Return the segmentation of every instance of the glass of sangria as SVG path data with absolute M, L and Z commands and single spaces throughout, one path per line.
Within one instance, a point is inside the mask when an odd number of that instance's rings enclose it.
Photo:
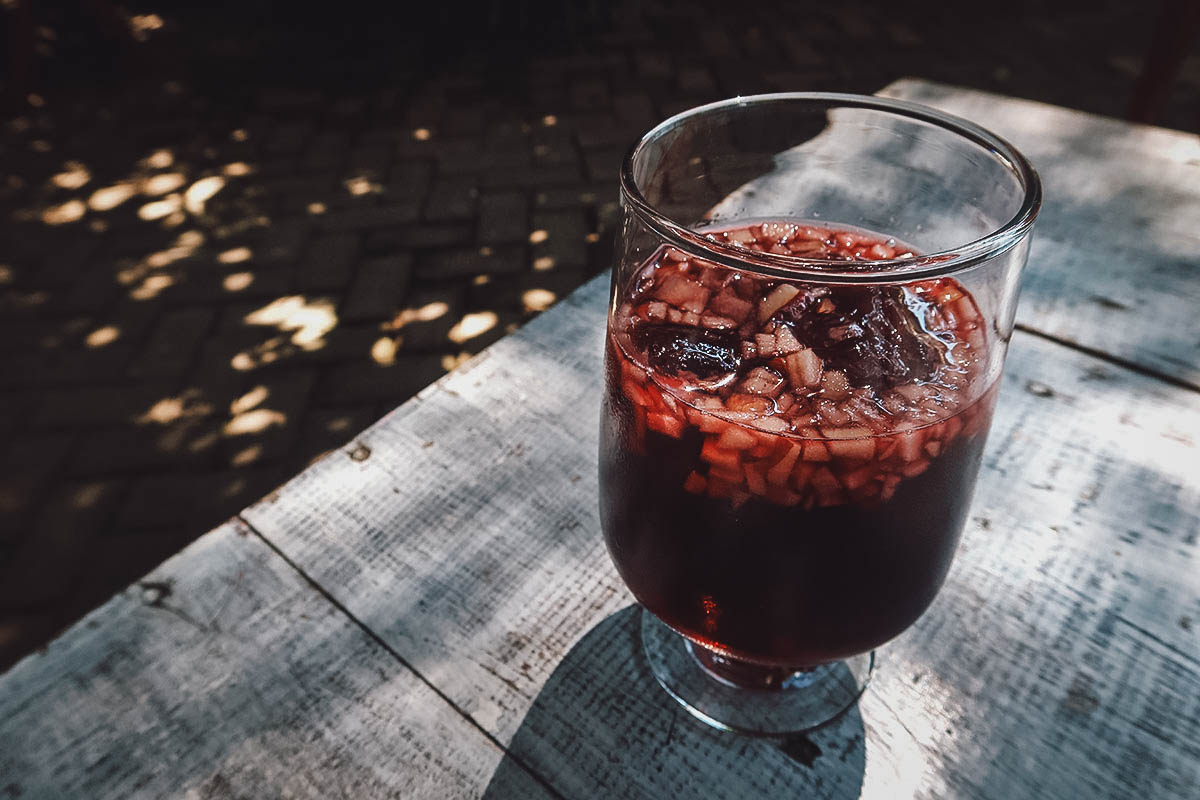
M 1035 170 L 1012 145 L 972 123 L 911 103 L 865 96 L 804 93 L 735 98 L 678 114 L 647 133 L 626 156 L 621 174 L 622 224 L 613 270 L 600 441 L 600 504 L 605 541 L 618 571 L 642 606 L 642 644 L 656 679 L 689 711 L 718 728 L 768 735 L 809 729 L 830 720 L 856 701 L 874 668 L 874 649 L 913 625 L 933 600 L 946 577 L 969 507 L 996 396 L 1041 189 Z

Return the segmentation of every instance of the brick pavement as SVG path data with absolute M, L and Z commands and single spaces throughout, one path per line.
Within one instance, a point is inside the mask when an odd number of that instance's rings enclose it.
M 616 174 L 622 150 L 646 127 L 673 111 L 731 94 L 804 89 L 870 91 L 912 74 L 1119 116 L 1128 100 L 1151 21 L 1115 1 L 993 13 L 992 20 L 946 18 L 932 2 L 903 15 L 879 14 L 863 3 L 781 4 L 751 13 L 735 4 L 630 2 L 549 19 L 558 37 L 538 37 L 536 25 L 511 20 L 456 28 L 436 17 L 415 31 L 410 20 L 343 21 L 342 46 L 330 44 L 323 19 L 299 19 L 273 29 L 269 15 L 236 24 L 198 11 L 169 16 L 151 44 L 92 76 L 107 53 L 88 51 L 86 35 L 62 38 L 66 56 L 46 58 L 45 86 L 2 126 L 0 264 L 0 668 L 197 536 L 295 472 L 607 265 L 616 217 Z M 1167 123 L 1193 123 L 1200 84 L 1193 64 L 1174 96 Z M 522 3 L 529 19 L 553 13 L 537 4 Z

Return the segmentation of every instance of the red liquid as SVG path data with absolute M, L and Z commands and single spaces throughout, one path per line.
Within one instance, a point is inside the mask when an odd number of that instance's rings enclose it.
M 819 664 L 869 650 L 902 632 L 926 610 L 945 578 L 968 509 L 995 394 L 984 382 L 987 342 L 982 317 L 964 289 L 949 278 L 887 289 L 826 288 L 759 279 L 661 252 L 617 295 L 618 310 L 610 325 L 600 451 L 601 513 L 609 550 L 621 575 L 641 603 L 669 625 L 702 644 L 756 663 L 793 667 Z M 818 257 L 889 258 L 895 253 L 888 239 L 794 226 L 757 226 L 719 234 L 753 249 L 790 248 Z

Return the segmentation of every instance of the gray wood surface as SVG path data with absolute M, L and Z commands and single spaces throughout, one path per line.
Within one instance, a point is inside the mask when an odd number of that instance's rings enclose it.
M 497 774 L 504 753 L 320 594 L 242 524 L 230 523 L 213 531 L 95 611 L 42 652 L 24 659 L 0 680 L 0 798 L 91 798 L 457 797 L 477 795 L 499 776 L 507 796 L 548 796 L 523 768 L 513 763 Z
M 1195 567 L 1200 481 L 1194 466 L 1200 423 L 1197 395 L 1031 335 L 1017 334 L 970 529 L 949 582 L 931 612 L 883 652 L 879 680 L 861 704 L 860 726 L 823 731 L 813 768 L 780 756 L 777 745 L 712 735 L 657 695 L 625 630 L 611 616 L 631 601 L 605 554 L 595 510 L 595 452 L 605 287 L 601 280 L 369 430 L 345 453 L 328 458 L 269 500 L 246 511 L 245 517 L 452 699 L 568 797 L 589 797 L 588 787 L 620 787 L 619 795 L 652 797 L 701 790 L 714 796 L 771 796 L 772 785 L 819 796 L 870 796 L 1072 796 L 1083 785 L 1100 797 L 1125 797 L 1136 787 L 1156 789 L 1152 796 L 1184 797 L 1199 777 L 1200 647 L 1193 621 L 1200 620 L 1200 573 Z
M 971 120 L 1012 141 L 1037 167 L 1044 183 L 1045 203 L 1036 227 L 1017 318 L 1018 323 L 1061 339 L 1108 353 L 1174 377 L 1200 389 L 1200 222 L 1200 136 L 1114 120 L 1053 106 L 916 80 L 900 80 L 879 94 L 922 103 Z
M 637 650 L 636 613 L 604 550 L 596 512 L 596 448 L 606 281 L 600 278 L 427 390 L 275 493 L 162 566 L 149 581 L 173 581 L 169 597 L 132 587 L 0 679 L 0 794 L 28 797 L 674 797 L 1193 797 L 1200 782 L 1200 469 L 1200 394 L 1136 369 L 1159 370 L 1195 383 L 1195 312 L 1169 300 L 1194 293 L 1194 188 L 1173 174 L 1164 196 L 1085 226 L 1089 195 L 1118 184 L 1145 194 L 1154 180 L 1133 167 L 1188 156 L 1190 138 L 1017 101 L 905 82 L 889 89 L 978 119 L 1030 151 L 1047 180 L 1048 203 L 1021 314 L 1029 333 L 1016 334 L 968 531 L 945 588 L 927 615 L 881 652 L 877 677 L 857 709 L 822 731 L 782 742 L 717 734 L 692 719 L 654 684 Z M 1089 142 L 1059 143 L 1062 131 L 1091 125 L 1104 134 L 1106 160 L 1077 155 Z M 1083 271 L 1080 241 L 1106 253 L 1123 246 L 1130 258 Z M 1129 285 L 1145 288 L 1127 313 L 1082 299 L 1094 295 L 1119 301 Z M 1133 363 L 1135 370 L 1043 338 L 1056 336 Z M 1180 259 L 1141 257 L 1146 230 Z

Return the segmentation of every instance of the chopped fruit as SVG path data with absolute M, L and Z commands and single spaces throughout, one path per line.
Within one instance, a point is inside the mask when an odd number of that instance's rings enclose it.
M 817 385 L 821 382 L 822 372 L 822 364 L 820 359 L 813 350 L 805 348 L 788 356 L 786 360 L 787 371 L 793 385 L 797 387 L 812 387 Z
M 806 441 L 803 446 L 804 460 L 811 462 L 826 462 L 831 460 L 830 451 L 823 442 L 817 441 Z
M 826 443 L 832 457 L 839 459 L 858 460 L 870 460 L 874 455 L 874 438 L 866 437 L 841 440 L 837 439 L 832 439 Z M 844 431 L 853 429 L 841 429 Z
M 760 395 L 776 395 L 785 384 L 784 377 L 766 367 L 757 367 L 750 371 L 740 385 L 743 392 Z
M 720 448 L 714 439 L 706 439 L 700 454 L 701 459 L 715 466 L 722 466 L 732 470 L 737 470 L 740 466 L 740 459 L 737 451 Z
M 898 443 L 896 451 L 901 461 L 906 462 L 911 462 L 915 461 L 921 457 L 923 439 L 921 435 L 918 431 L 908 431 L 898 435 L 896 439 Z
M 729 329 L 737 327 L 737 323 L 731 318 L 721 316 L 705 314 L 700 316 L 699 320 L 701 327 L 716 329 Z
M 745 429 L 734 425 L 726 425 L 722 431 L 717 441 L 716 446 L 722 449 L 731 450 L 747 450 L 754 447 L 758 444 L 758 438 Z
M 791 444 L 780 459 L 770 467 L 767 473 L 767 478 L 771 483 L 782 486 L 786 485 L 793 469 L 801 453 L 801 446 L 797 444 Z
M 601 507 L 606 541 L 623 578 L 652 613 L 693 640 L 764 663 L 802 667 L 827 663 L 881 644 L 911 624 L 940 585 L 958 537 L 996 394 L 990 368 L 998 356 L 992 322 L 952 277 L 884 285 L 823 285 L 812 277 L 816 270 L 912 253 L 907 246 L 878 235 L 783 221 L 703 234 L 744 249 L 747 270 L 728 268 L 663 247 L 642 265 L 627 264 L 630 283 L 617 287 L 608 340 L 601 438 Z M 801 272 L 785 281 L 754 271 L 752 250 L 794 258 Z M 880 268 L 861 263 L 863 275 Z
M 752 494 L 763 496 L 767 494 L 767 487 L 766 468 L 761 462 L 745 464 L 744 473 L 747 487 Z
M 761 323 L 769 319 L 780 309 L 793 300 L 801 292 L 798 288 L 790 284 L 778 284 L 764 300 L 760 306 L 758 316 Z
M 650 368 L 673 377 L 681 372 L 690 372 L 700 378 L 708 378 L 717 375 L 737 372 L 740 360 L 738 354 L 739 340 L 735 332 L 692 328 L 682 325 L 674 325 L 668 324 L 639 326 L 634 333 L 635 342 L 646 351 Z
M 791 425 L 785 420 L 779 417 L 769 416 L 771 417 L 759 417 L 751 421 L 752 425 L 761 430 L 773 433 L 782 433 L 791 429 Z
M 808 509 L 850 503 L 870 505 L 888 502 L 908 481 L 926 472 L 963 438 L 978 442 L 977 434 L 986 429 L 993 393 L 981 384 L 988 348 L 987 327 L 972 297 L 949 277 L 900 285 L 823 285 L 776 281 L 736 271 L 666 249 L 643 269 L 617 311 L 612 353 L 620 369 L 618 387 L 634 408 L 627 439 L 635 453 L 667 440 L 692 450 L 695 465 L 683 483 L 685 493 L 721 499 L 734 507 L 764 503 Z M 860 234 L 785 223 L 767 223 L 716 234 L 726 242 L 754 250 L 829 260 L 887 260 L 899 253 L 895 242 Z
M 850 386 L 845 373 L 837 370 L 831 370 L 824 373 L 821 380 L 821 385 L 824 396 L 831 399 L 836 400 L 842 399 L 848 396 Z
M 775 332 L 775 349 L 778 354 L 783 355 L 791 354 L 800 351 L 803 347 L 791 331 L 789 327 L 785 326 L 779 326 Z
M 733 394 L 726 400 L 726 406 L 729 411 L 755 415 L 765 414 L 769 412 L 772 406 L 771 400 L 763 397 L 745 394 Z
M 732 289 L 724 289 L 715 296 L 709 306 L 710 310 L 718 314 L 729 317 L 740 322 L 745 320 L 754 310 L 754 304 L 748 300 L 741 299 Z
M 651 429 L 674 438 L 680 438 L 683 434 L 685 427 L 683 422 L 674 416 L 667 414 L 651 412 L 646 415 L 646 424 Z
M 655 295 L 659 300 L 684 310 L 698 313 L 704 310 L 710 294 L 710 290 L 676 272 L 672 272 L 665 275 L 660 284 L 656 284 Z

